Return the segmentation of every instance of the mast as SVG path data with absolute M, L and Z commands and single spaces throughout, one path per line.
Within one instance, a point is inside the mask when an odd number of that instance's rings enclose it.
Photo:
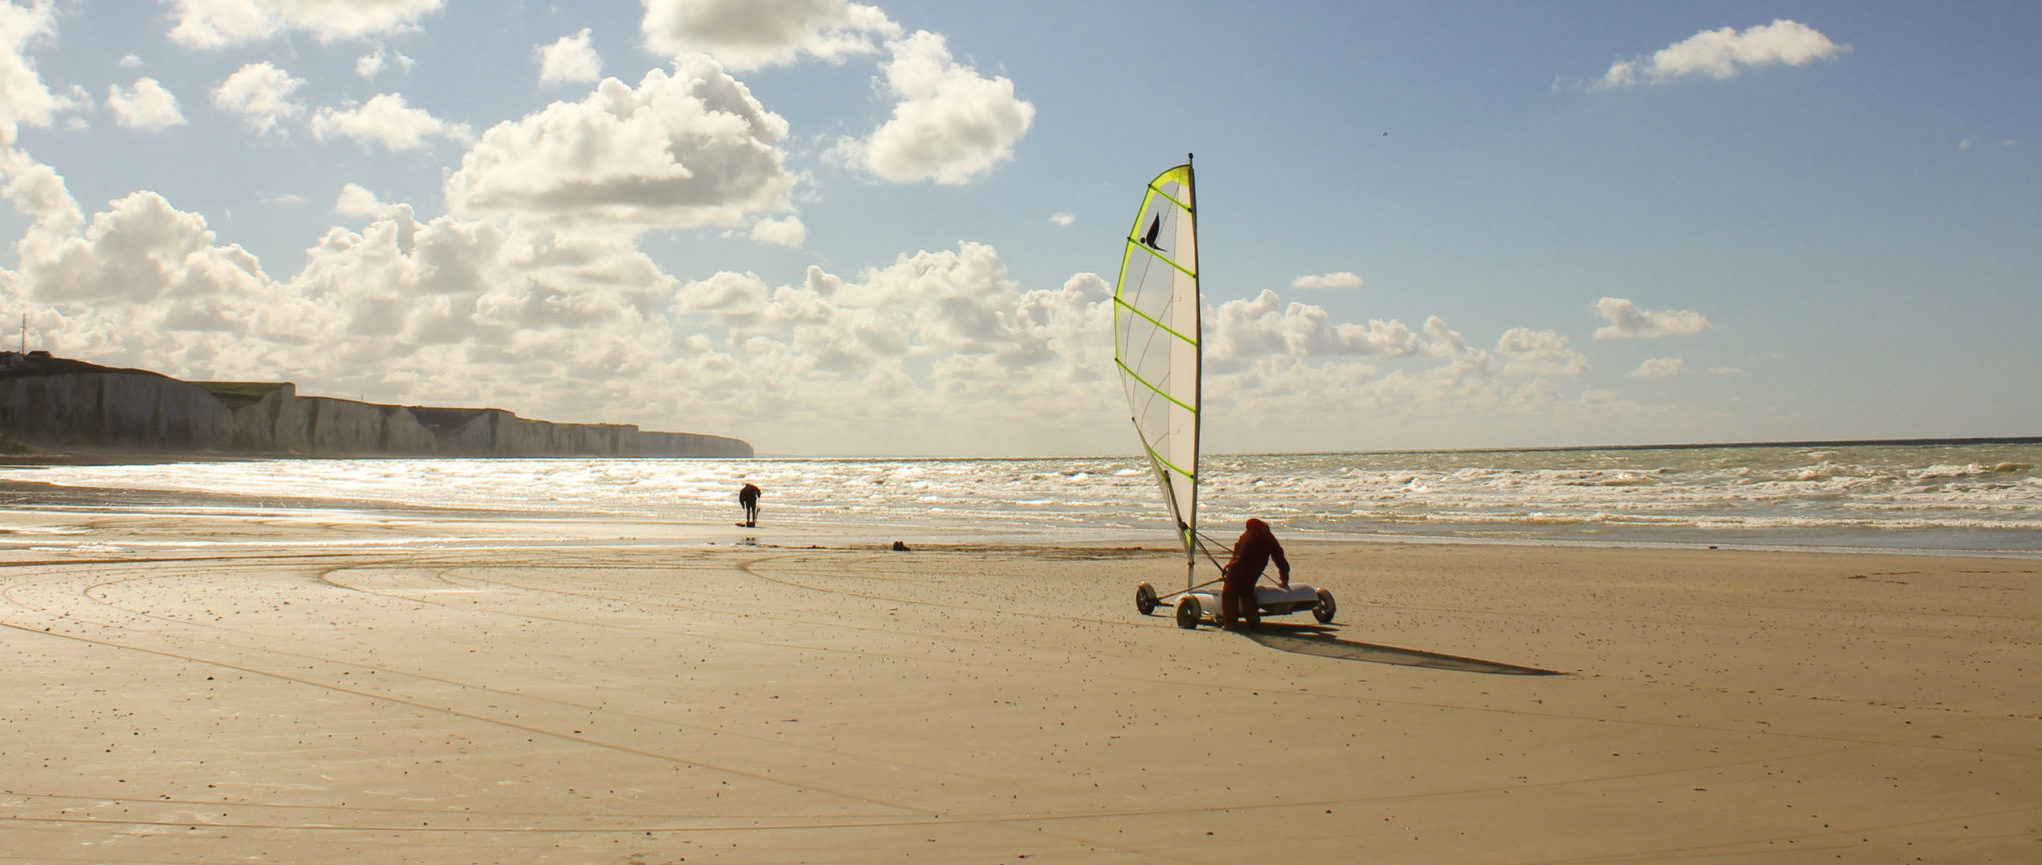
M 1202 365 L 1203 357 L 1202 308 L 1202 269 L 1203 251 L 1198 242 L 1198 222 L 1197 213 L 1199 205 L 1192 154 L 1188 152 L 1186 163 L 1186 183 L 1190 207 L 1192 247 L 1195 255 L 1193 277 L 1194 290 L 1192 294 L 1194 328 L 1193 333 L 1198 342 L 1194 368 L 1196 372 L 1194 379 L 1192 429 L 1195 454 L 1202 446 L 1199 440 L 1202 423 Z M 1196 533 L 1198 477 L 1194 474 L 1191 485 L 1192 493 L 1185 534 L 1187 576 L 1186 591 L 1190 591 L 1196 584 L 1198 538 Z M 1198 470 L 1203 471 L 1201 459 Z

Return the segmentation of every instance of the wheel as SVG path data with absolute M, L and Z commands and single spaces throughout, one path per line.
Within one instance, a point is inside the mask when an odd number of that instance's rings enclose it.
M 1316 620 L 1322 624 L 1330 624 L 1334 618 L 1336 611 L 1336 605 L 1334 597 L 1329 591 L 1320 587 L 1316 591 L 1318 598 L 1318 603 L 1313 609 L 1313 614 Z
M 1178 626 L 1183 629 L 1196 629 L 1202 614 L 1201 605 L 1196 595 L 1186 594 L 1178 602 L 1176 608 L 1176 621 Z
M 1138 585 L 1135 601 L 1138 610 L 1143 616 L 1151 615 L 1160 602 L 1157 593 L 1150 584 L 1143 582 Z

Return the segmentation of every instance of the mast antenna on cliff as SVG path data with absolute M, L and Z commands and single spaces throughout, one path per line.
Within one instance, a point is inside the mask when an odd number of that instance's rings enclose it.
M 21 340 L 21 354 L 26 356 L 26 324 L 27 314 L 23 313 L 22 317 Z

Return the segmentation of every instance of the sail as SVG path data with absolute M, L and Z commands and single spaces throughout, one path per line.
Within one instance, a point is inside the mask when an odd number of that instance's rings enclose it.
M 1192 165 L 1188 162 L 1163 172 L 1148 185 L 1137 217 L 1127 237 L 1115 295 L 1115 359 L 1123 379 L 1135 427 L 1161 487 L 1166 506 L 1179 531 L 1189 559 L 1194 555 L 1199 441 L 1201 330 Z

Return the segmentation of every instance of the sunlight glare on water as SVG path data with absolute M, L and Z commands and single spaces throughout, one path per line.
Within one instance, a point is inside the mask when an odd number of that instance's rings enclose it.
M 1248 515 L 1270 519 L 1289 535 L 1460 540 L 1951 550 L 2042 555 L 2042 443 L 1760 445 L 1720 447 L 1209 456 L 1201 473 L 1200 527 L 1223 542 Z M 732 517 L 736 487 L 748 481 L 763 487 L 767 523 L 908 532 L 918 529 L 1019 535 L 1051 540 L 1169 542 L 1155 479 L 1146 464 L 1132 457 L 1029 459 L 482 460 L 462 459 L 275 460 L 88 466 L 0 467 L 0 479 L 78 486 L 381 505 L 716 523 Z

